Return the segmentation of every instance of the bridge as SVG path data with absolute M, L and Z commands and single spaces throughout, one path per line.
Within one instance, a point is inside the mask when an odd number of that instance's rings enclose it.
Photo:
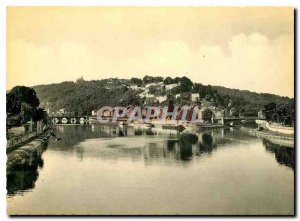
M 97 121 L 97 117 L 93 116 L 57 116 L 53 115 L 48 117 L 50 118 L 50 119 L 53 124 L 83 124 L 92 123 Z M 115 123 L 112 123 L 113 119 L 112 117 L 103 117 L 103 120 L 108 120 L 108 122 L 106 123 L 113 124 Z M 117 121 L 116 125 L 120 123 L 118 122 L 123 122 L 129 120 L 126 118 L 118 118 Z
M 70 116 L 55 115 L 51 115 L 53 116 L 49 116 L 50 119 L 53 124 L 83 124 L 92 123 L 97 121 L 97 118 L 94 116 L 74 116 L 68 115 Z M 242 122 L 249 123 L 255 123 L 256 120 L 265 120 L 265 118 L 253 117 L 217 117 L 219 118 L 213 117 L 212 120 L 213 123 L 218 123 L 224 125 L 238 125 L 242 123 Z M 114 124 L 118 125 L 120 121 L 121 122 L 127 121 L 128 119 L 127 117 L 119 118 L 117 118 L 117 122 L 113 122 L 113 118 L 111 117 L 103 117 L 103 120 L 108 120 L 107 124 Z
M 49 116 L 50 119 L 53 124 L 83 124 L 91 122 L 91 120 L 90 116 Z

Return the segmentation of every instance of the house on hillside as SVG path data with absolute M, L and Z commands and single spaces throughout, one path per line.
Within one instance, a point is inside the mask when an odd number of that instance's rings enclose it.
M 192 102 L 199 100 L 200 98 L 199 93 L 192 93 L 191 96 L 191 101 L 194 101 Z
M 150 84 L 146 84 L 145 87 L 146 88 L 148 88 L 152 86 L 156 86 L 156 83 L 148 83 Z
M 97 111 L 99 110 L 94 109 L 96 110 L 92 110 L 92 115 L 93 117 L 97 116 Z
M 145 90 L 145 91 L 137 95 L 141 98 L 145 97 L 148 98 L 155 98 L 155 96 L 154 95 L 149 93 Z
M 160 104 L 161 103 L 167 100 L 167 96 L 157 96 L 156 98 L 156 102 L 157 100 Z
M 174 84 L 165 85 L 165 90 L 167 91 L 172 89 L 180 85 L 176 83 Z
M 177 94 L 175 95 L 175 99 L 176 99 L 180 98 L 181 100 L 195 102 L 195 101 L 199 101 L 200 100 L 200 96 L 199 93 L 191 93 L 193 94 L 187 93 L 180 93 L 182 94 Z
M 265 118 L 265 116 L 263 112 L 263 110 L 260 110 L 258 113 L 258 118 Z
M 131 88 L 133 90 L 139 90 L 141 88 L 136 85 L 130 85 L 129 88 Z
M 65 114 L 66 112 L 66 110 L 65 109 L 61 109 L 57 112 L 60 114 Z

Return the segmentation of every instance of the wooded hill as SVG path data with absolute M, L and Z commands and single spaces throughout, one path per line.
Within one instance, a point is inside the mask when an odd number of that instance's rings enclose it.
M 115 106 L 120 105 L 124 106 L 131 105 L 139 105 L 143 104 L 145 100 L 137 95 L 143 90 L 134 90 L 128 87 L 131 85 L 137 85 L 142 87 L 149 83 L 154 83 L 163 82 L 164 85 L 178 83 L 181 85 L 169 91 L 162 90 L 158 93 L 162 96 L 166 95 L 169 98 L 162 104 L 168 104 L 170 101 L 178 105 L 191 104 L 184 101 L 175 99 L 175 94 L 182 93 L 188 94 L 195 93 L 199 93 L 200 97 L 198 104 L 205 100 L 212 102 L 215 106 L 229 110 L 235 108 L 238 113 L 247 116 L 256 116 L 258 111 L 262 109 L 267 104 L 272 102 L 277 104 L 288 103 L 291 99 L 287 97 L 283 97 L 271 94 L 262 93 L 258 93 L 242 90 L 233 89 L 217 86 L 203 85 L 199 83 L 194 83 L 185 77 L 179 78 L 168 78 L 146 76 L 142 79 L 135 78 L 127 79 L 109 79 L 85 81 L 82 77 L 75 82 L 71 81 L 46 85 L 38 85 L 33 87 L 35 90 L 40 101 L 40 106 L 46 109 L 50 109 L 51 112 L 55 112 L 61 109 L 81 115 L 90 115 L 92 110 L 96 109 L 102 106 Z

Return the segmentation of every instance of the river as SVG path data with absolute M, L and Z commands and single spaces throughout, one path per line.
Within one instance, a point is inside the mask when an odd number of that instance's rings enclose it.
M 224 129 L 199 131 L 195 134 L 170 134 L 162 131 L 150 130 L 137 130 L 130 128 L 126 131 L 120 128 L 100 125 L 57 126 L 57 137 L 63 138 L 59 141 L 51 139 L 38 164 L 27 170 L 11 171 L 7 177 L 7 208 L 8 214 L 50 214 L 54 215 L 67 214 L 186 214 L 212 215 L 239 214 L 287 215 L 294 214 L 294 149 L 273 144 L 268 141 L 249 136 L 246 130 L 240 129 Z

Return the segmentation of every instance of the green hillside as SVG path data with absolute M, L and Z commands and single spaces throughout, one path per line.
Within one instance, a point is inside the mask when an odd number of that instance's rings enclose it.
M 110 79 L 86 81 L 81 78 L 74 82 L 71 81 L 46 85 L 39 85 L 34 87 L 40 100 L 40 106 L 46 109 L 50 108 L 50 112 L 55 112 L 61 109 L 78 114 L 83 114 L 90 115 L 92 110 L 96 109 L 102 106 L 113 106 L 120 105 L 124 106 L 131 105 L 139 105 L 144 103 L 145 99 L 138 96 L 144 90 L 133 90 L 128 87 L 133 84 L 142 87 L 149 83 L 153 83 L 164 82 L 162 90 L 156 90 L 151 87 L 150 91 L 155 91 L 155 96 L 166 96 L 169 98 L 162 104 L 168 104 L 172 99 L 172 102 L 179 105 L 192 104 L 183 99 L 175 99 L 175 94 L 181 93 L 187 95 L 194 93 L 199 93 L 201 99 L 197 103 L 205 100 L 209 101 L 216 106 L 221 108 L 228 109 L 234 108 L 241 114 L 250 116 L 255 114 L 267 104 L 273 102 L 278 104 L 283 103 L 287 103 L 290 99 L 286 97 L 282 97 L 270 94 L 261 94 L 248 91 L 232 89 L 216 86 L 204 85 L 192 82 L 186 77 L 173 79 L 169 77 L 165 79 L 158 77 L 145 76 L 143 79 L 131 78 L 133 79 Z M 180 83 L 180 86 L 168 91 L 164 90 L 165 84 Z

